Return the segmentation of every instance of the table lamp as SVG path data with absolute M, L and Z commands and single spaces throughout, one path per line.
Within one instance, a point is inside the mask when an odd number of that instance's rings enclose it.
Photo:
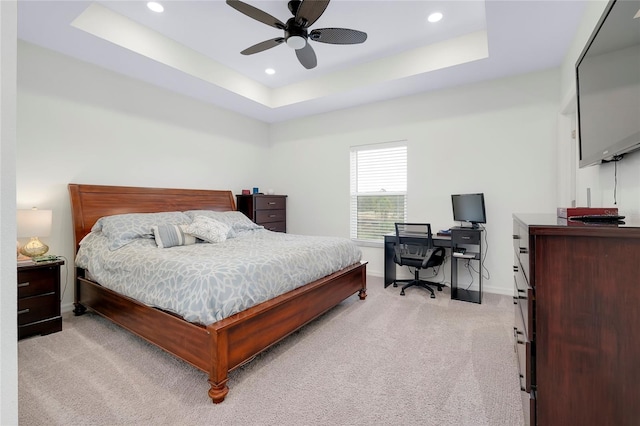
M 23 245 L 19 250 L 21 254 L 32 258 L 44 255 L 50 248 L 40 241 L 38 237 L 47 237 L 50 235 L 52 223 L 52 210 L 38 210 L 34 208 L 30 210 L 17 210 L 17 234 L 18 238 L 30 238 L 30 241 Z

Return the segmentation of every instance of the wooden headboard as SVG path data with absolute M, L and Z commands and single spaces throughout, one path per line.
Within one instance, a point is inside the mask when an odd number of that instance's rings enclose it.
M 223 211 L 236 210 L 234 197 L 231 191 L 223 190 L 201 190 L 113 186 L 69 184 L 68 188 L 70 194 L 76 251 L 80 241 L 90 232 L 93 225 L 100 217 L 126 213 L 142 213 L 195 210 L 197 209 Z

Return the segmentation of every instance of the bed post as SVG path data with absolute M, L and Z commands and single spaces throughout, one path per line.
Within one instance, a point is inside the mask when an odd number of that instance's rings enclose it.
M 211 337 L 210 342 L 211 346 L 210 350 L 211 356 L 211 367 L 208 380 L 210 387 L 208 394 L 214 404 L 222 403 L 229 391 L 227 384 L 229 367 L 228 362 L 228 334 L 226 330 L 217 329 L 214 324 L 207 327 Z

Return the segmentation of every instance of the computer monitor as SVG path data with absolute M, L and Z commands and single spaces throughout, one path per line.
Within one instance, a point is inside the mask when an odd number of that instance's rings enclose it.
M 478 223 L 486 223 L 486 217 L 484 197 L 484 193 L 476 193 L 474 194 L 455 194 L 451 195 L 452 201 L 453 217 L 455 221 L 466 222 L 470 223 L 473 228 L 478 228 Z

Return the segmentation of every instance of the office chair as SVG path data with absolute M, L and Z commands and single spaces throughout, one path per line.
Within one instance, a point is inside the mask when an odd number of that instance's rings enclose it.
M 443 284 L 422 280 L 419 277 L 420 270 L 441 265 L 444 261 L 445 257 L 445 251 L 443 247 L 434 248 L 431 229 L 431 225 L 427 223 L 395 223 L 396 237 L 394 247 L 394 262 L 401 266 L 414 267 L 414 279 L 398 280 L 394 281 L 393 286 L 397 287 L 399 283 L 406 283 L 401 289 L 400 295 L 405 296 L 405 289 L 414 286 L 418 286 L 427 289 L 431 294 L 430 298 L 436 298 L 432 286 L 438 287 L 438 291 L 442 291 Z

